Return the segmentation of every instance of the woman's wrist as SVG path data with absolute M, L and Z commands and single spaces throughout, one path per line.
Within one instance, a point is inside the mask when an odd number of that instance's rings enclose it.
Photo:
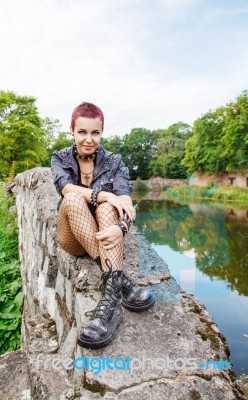
M 104 191 L 100 191 L 98 195 L 98 202 L 100 203 L 108 201 L 108 198 L 112 195 L 113 195 L 112 193 Z
M 119 221 L 117 225 L 120 227 L 123 233 L 123 236 L 125 236 L 128 232 L 133 221 L 130 218 L 124 210 L 124 212 L 123 217 L 119 219 Z
M 104 201 L 108 201 L 108 200 L 111 195 L 114 196 L 114 194 L 109 192 L 104 192 L 102 189 L 98 196 L 98 201 L 99 203 L 103 203 Z
M 98 198 L 99 195 L 101 191 L 100 189 L 93 189 L 90 196 L 90 201 L 93 206 L 97 207 L 98 203 L 99 203 Z
M 127 234 L 128 230 L 125 224 L 121 222 L 119 222 L 115 225 L 119 226 L 120 230 L 121 229 L 123 236 L 123 237 Z

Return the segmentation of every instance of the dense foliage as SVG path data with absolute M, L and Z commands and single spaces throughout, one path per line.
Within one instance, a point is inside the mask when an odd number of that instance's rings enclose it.
M 227 172 L 235 170 L 241 170 L 248 167 L 248 92 L 244 91 L 235 101 L 228 104 L 204 115 L 194 122 L 192 135 L 186 143 L 186 153 L 182 163 L 189 172 L 200 171 L 207 172 L 211 174 L 219 172 Z
M 21 311 L 23 299 L 23 295 L 21 292 L 21 287 L 22 285 L 20 273 L 20 264 L 18 260 L 18 246 L 17 227 L 15 221 L 15 215 L 8 211 L 10 206 L 14 204 L 14 199 L 4 192 L 2 186 L 0 186 L 0 354 L 19 348 L 20 340 Z
M 191 134 L 191 128 L 189 125 L 182 122 L 179 122 L 172 125 L 165 130 L 158 131 L 159 135 L 156 145 L 156 147 L 153 152 L 153 158 L 149 164 L 149 175 L 156 176 L 160 176 L 170 178 L 186 178 L 186 168 L 181 164 L 181 160 L 185 157 L 185 144 L 187 140 Z
M 185 143 L 191 133 L 191 127 L 186 123 L 178 122 L 163 130 L 159 130 L 151 131 L 144 128 L 138 128 L 132 129 L 130 133 L 121 138 L 117 136 L 113 136 L 110 138 L 102 138 L 102 143 L 105 148 L 111 151 L 120 153 L 125 163 L 129 168 L 131 180 L 135 180 L 138 177 L 144 180 L 152 176 L 157 176 L 171 178 L 185 178 L 187 175 L 185 167 L 180 164 L 185 154 Z
M 60 126 L 58 120 L 53 120 L 49 118 L 42 119 L 39 114 L 36 104 L 36 99 L 29 96 L 20 96 L 10 91 L 0 91 L 0 179 L 5 180 L 11 180 L 19 172 L 38 166 L 50 166 L 50 157 L 57 140 L 59 146 L 65 137 L 62 132 L 58 139 L 56 136 Z
M 0 94 L 0 177 L 4 180 L 10 173 L 13 174 L 40 165 L 46 157 L 46 153 L 45 132 L 42 126 L 42 122 L 37 109 L 34 98 L 25 96 L 18 96 L 11 92 L 5 92 L 1 91 Z

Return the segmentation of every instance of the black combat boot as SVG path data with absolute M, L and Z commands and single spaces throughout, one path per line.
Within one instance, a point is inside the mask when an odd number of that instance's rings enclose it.
M 129 310 L 137 312 L 140 312 L 148 309 L 154 305 L 155 301 L 152 295 L 148 289 L 143 289 L 128 276 L 127 273 L 123 272 L 122 279 L 122 305 Z M 100 257 L 97 257 L 95 260 L 99 266 L 102 271 L 102 266 Z
M 78 338 L 78 344 L 85 348 L 90 348 L 94 349 L 106 346 L 112 341 L 115 331 L 122 321 L 123 319 L 123 311 L 121 307 L 121 302 L 122 296 L 121 292 L 122 282 L 122 271 L 112 271 L 111 261 L 107 259 L 105 262 L 109 269 L 109 271 L 102 274 L 102 281 L 100 287 L 102 292 L 102 296 L 94 312 L 94 315 L 87 325 L 81 331 Z
M 152 295 L 148 289 L 143 289 L 136 283 L 125 273 L 123 271 L 122 280 L 122 305 L 126 308 L 131 311 L 141 312 L 142 311 L 147 310 L 154 305 L 155 301 Z

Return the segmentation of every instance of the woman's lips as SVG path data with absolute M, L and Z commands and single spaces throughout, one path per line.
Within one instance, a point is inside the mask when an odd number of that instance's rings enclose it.
M 91 149 L 93 147 L 91 146 L 82 146 L 87 149 Z

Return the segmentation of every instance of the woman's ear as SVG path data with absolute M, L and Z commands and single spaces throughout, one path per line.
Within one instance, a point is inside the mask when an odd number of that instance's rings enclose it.
M 70 128 L 70 132 L 72 135 L 73 136 L 74 136 L 74 132 L 71 126 Z

